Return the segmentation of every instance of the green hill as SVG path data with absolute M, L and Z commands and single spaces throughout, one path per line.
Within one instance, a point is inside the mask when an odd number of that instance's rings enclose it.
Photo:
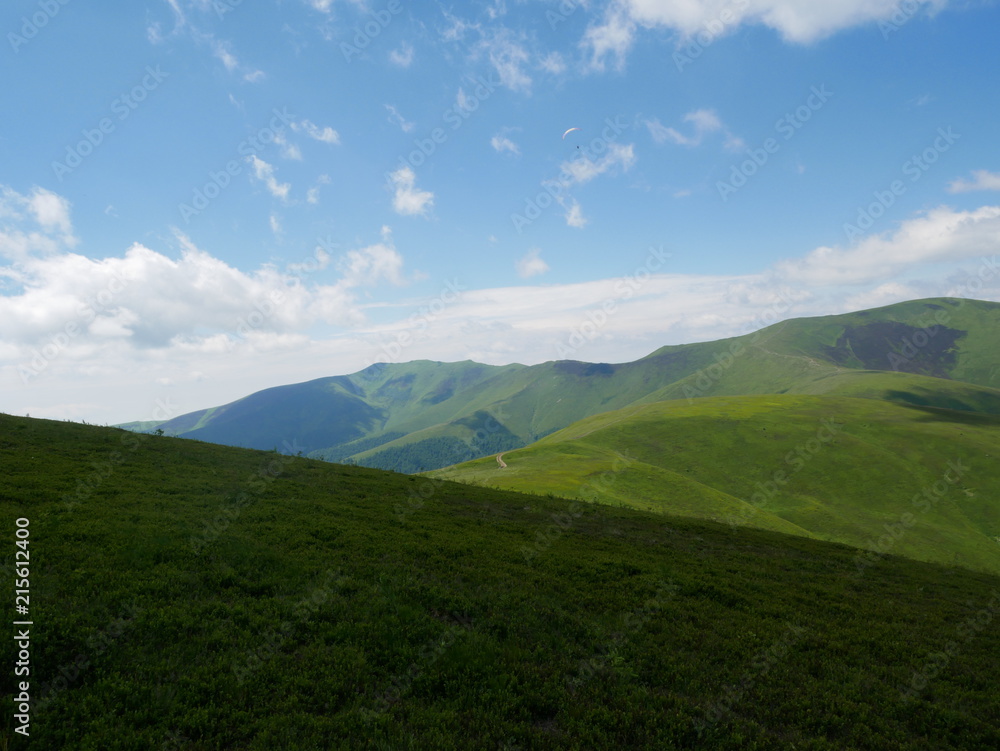
M 5 640 L 3 747 L 50 749 L 370 749 L 773 748 L 970 749 L 1000 746 L 1000 694 L 994 689 L 1000 662 L 1000 578 L 888 556 L 860 569 L 852 548 L 801 537 L 658 514 L 523 495 L 281 455 L 102 428 L 0 415 L 0 501 L 10 542 L 4 557 L 13 563 L 15 528 L 28 529 L 30 590 L 30 697 L 30 743 L 14 732 L 16 641 Z M 13 590 L 14 566 L 4 566 L 5 588 Z M 873 487 L 873 504 L 892 488 Z
M 533 365 L 488 366 L 472 362 L 446 363 L 424 361 L 375 365 L 354 374 L 267 389 L 226 405 L 181 416 L 158 426 L 168 434 L 266 450 L 294 440 L 308 456 L 410 472 L 433 469 L 527 444 L 586 417 L 640 403 L 711 396 L 779 393 L 840 394 L 1000 414 L 1000 352 L 995 335 L 1000 325 L 1000 304 L 972 300 L 938 299 L 909 302 L 858 313 L 786 321 L 746 335 L 722 341 L 665 347 L 635 362 L 616 364 L 558 361 Z
M 917 559 L 960 564 L 1000 574 L 1000 416 L 847 397 L 775 395 L 747 397 L 719 397 L 641 405 L 584 419 L 523 449 L 504 453 L 505 469 L 492 456 L 431 473 L 435 477 L 528 492 L 542 492 L 781 531 L 868 548 L 891 550 Z M 613 484 L 595 483 L 594 479 L 612 467 L 620 469 Z

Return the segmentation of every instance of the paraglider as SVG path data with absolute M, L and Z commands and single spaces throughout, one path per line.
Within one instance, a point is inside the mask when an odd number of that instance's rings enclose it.
M 580 130 L 580 128 L 576 127 L 571 127 L 563 133 L 562 137 L 563 141 L 569 133 Z

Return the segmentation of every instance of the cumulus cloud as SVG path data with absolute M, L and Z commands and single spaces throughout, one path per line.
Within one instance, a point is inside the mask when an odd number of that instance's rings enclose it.
M 973 172 L 973 180 L 957 179 L 951 182 L 948 187 L 949 193 L 958 193 L 987 190 L 1000 190 L 1000 173 L 992 173 L 986 170 L 978 170 Z
M 433 204 L 434 196 L 432 192 L 418 189 L 415 185 L 416 177 L 412 167 L 404 166 L 389 175 L 389 180 L 394 192 L 393 201 L 393 207 L 396 212 L 402 215 L 425 215 Z
M 238 326 L 252 314 L 259 318 L 251 327 L 257 335 L 301 336 L 303 330 L 317 323 L 348 327 L 364 325 L 366 318 L 357 299 L 360 290 L 383 284 L 408 284 L 403 257 L 396 248 L 389 227 L 382 227 L 379 242 L 345 251 L 336 262 L 337 278 L 322 282 L 319 274 L 332 262 L 329 254 L 320 249 L 303 262 L 280 269 L 270 263 L 251 271 L 240 270 L 196 246 L 186 235 L 175 233 L 180 257 L 172 258 L 136 242 L 121 255 L 94 259 L 75 253 L 60 243 L 59 225 L 50 225 L 49 233 L 57 251 L 23 255 L 10 265 L 0 265 L 0 280 L 14 283 L 0 286 L 0 320 L 5 321 L 0 342 L 12 360 L 30 358 L 32 350 L 57 344 L 67 363 L 91 360 L 109 346 L 136 351 L 155 349 L 211 350 L 228 346 L 241 337 Z M 15 217 L 6 211 L 0 221 L 0 247 L 18 223 L 32 224 L 31 216 Z M 280 232 L 278 216 L 270 215 L 272 230 Z
M 933 14 L 947 5 L 948 0 L 913 0 L 914 12 L 901 12 L 899 0 L 841 0 L 823 3 L 798 0 L 703 0 L 697 3 L 686 0 L 612 0 L 600 19 L 589 26 L 581 42 L 593 68 L 604 69 L 610 57 L 617 68 L 622 66 L 639 29 L 665 29 L 676 32 L 678 41 L 682 43 L 700 32 L 719 34 L 715 29 L 733 30 L 744 24 L 760 24 L 775 30 L 785 41 L 807 44 L 851 27 L 883 21 L 891 22 L 893 18 L 904 21 L 921 11 Z
M 518 274 L 521 278 L 528 278 L 542 274 L 549 270 L 549 266 L 540 256 L 540 249 L 534 247 L 524 256 L 516 261 L 515 267 Z
M 869 236 L 851 248 L 823 247 L 815 249 L 802 258 L 778 263 L 775 268 L 783 276 L 796 282 L 819 285 L 870 283 L 893 278 L 905 269 L 922 264 L 964 260 L 995 253 L 1000 244 L 1000 206 L 986 206 L 970 211 L 957 211 L 943 205 L 902 223 L 895 232 Z

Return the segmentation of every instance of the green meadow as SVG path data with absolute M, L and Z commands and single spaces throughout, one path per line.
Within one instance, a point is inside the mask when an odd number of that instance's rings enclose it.
M 540 492 L 663 513 L 703 518 L 733 525 L 748 525 L 933 561 L 1000 573 L 1000 416 L 864 398 L 786 395 L 718 397 L 660 402 L 610 412 L 582 420 L 525 448 L 504 453 L 505 469 L 491 456 L 433 472 L 429 476 L 524 492 Z M 610 469 L 618 470 L 615 483 L 602 483 L 599 478 Z

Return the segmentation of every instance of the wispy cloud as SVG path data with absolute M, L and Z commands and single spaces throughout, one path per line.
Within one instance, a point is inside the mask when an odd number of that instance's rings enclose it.
M 515 155 L 520 155 L 520 150 L 516 143 L 507 137 L 506 132 L 506 128 L 492 137 L 490 143 L 493 149 L 499 153 L 509 152 Z
M 402 131 L 408 133 L 413 131 L 415 127 L 415 123 L 406 120 L 399 112 L 395 106 L 386 103 L 385 107 L 389 114 L 389 121 L 398 126 L 399 126 Z
M 274 175 L 274 167 L 270 164 L 262 160 L 254 154 L 246 159 L 251 165 L 256 179 L 264 183 L 270 193 L 275 197 L 285 200 L 287 197 L 291 186 L 287 183 L 279 183 Z
M 407 68 L 412 64 L 414 57 L 414 48 L 409 42 L 403 42 L 401 46 L 397 49 L 390 51 L 389 55 L 389 59 L 393 64 L 403 68 Z
M 324 185 L 330 184 L 331 180 L 329 176 L 324 173 L 317 178 L 316 184 L 308 189 L 306 197 L 307 202 L 311 204 L 317 204 L 319 201 L 319 195 L 320 187 Z
M 725 127 L 715 111 L 711 109 L 700 109 L 688 113 L 684 116 L 683 121 L 691 124 L 690 134 L 686 135 L 672 127 L 665 126 L 656 118 L 646 121 L 647 128 L 655 142 L 661 144 L 667 142 L 690 147 L 696 147 L 701 145 L 707 135 L 721 131 L 725 136 L 724 147 L 730 151 L 740 151 L 745 145 L 742 139 L 734 135 Z
M 569 176 L 571 183 L 582 184 L 615 169 L 626 171 L 635 164 L 634 144 L 621 144 L 612 142 L 608 145 L 607 153 L 595 161 L 588 156 L 567 161 L 562 164 L 563 173 Z
M 330 126 L 319 127 L 307 119 L 297 123 L 293 123 L 291 128 L 295 131 L 302 130 L 310 137 L 318 141 L 333 145 L 336 145 L 340 143 L 339 133 Z

